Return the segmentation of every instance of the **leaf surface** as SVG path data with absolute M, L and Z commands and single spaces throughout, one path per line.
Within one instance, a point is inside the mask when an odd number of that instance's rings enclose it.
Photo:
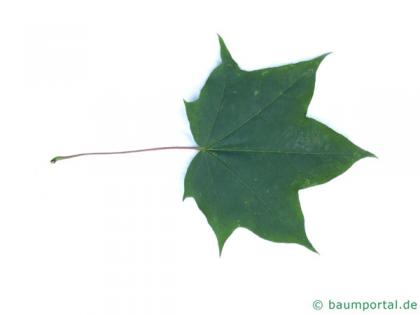
M 275 242 L 296 243 L 315 251 L 305 232 L 304 219 L 299 202 L 298 191 L 304 188 L 324 183 L 341 174 L 359 159 L 373 155 L 355 145 L 343 136 L 321 123 L 305 116 L 314 91 L 316 72 L 326 54 L 307 61 L 282 66 L 251 71 L 243 71 L 232 58 L 223 40 L 219 37 L 222 63 L 213 70 L 201 91 L 197 100 L 185 103 L 192 133 L 201 150 L 191 162 L 186 174 L 184 198 L 193 197 L 214 231 L 218 241 L 220 254 L 226 241 L 237 227 L 247 228 L 262 238 Z

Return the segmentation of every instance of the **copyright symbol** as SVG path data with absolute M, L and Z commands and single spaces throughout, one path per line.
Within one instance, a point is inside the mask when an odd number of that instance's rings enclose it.
M 314 310 L 321 310 L 323 308 L 323 304 L 321 300 L 316 300 L 313 302 L 313 306 Z

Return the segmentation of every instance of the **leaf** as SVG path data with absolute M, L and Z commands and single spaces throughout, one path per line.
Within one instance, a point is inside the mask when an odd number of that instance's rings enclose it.
M 193 136 L 200 149 L 190 164 L 186 174 L 184 198 L 193 197 L 216 234 L 220 254 L 226 241 L 237 227 L 246 228 L 263 238 L 275 242 L 296 243 L 315 251 L 307 237 L 298 195 L 300 189 L 324 183 L 341 174 L 359 159 L 374 155 L 355 145 L 347 139 L 320 122 L 306 116 L 307 110 L 314 91 L 316 72 L 326 54 L 307 61 L 276 67 L 250 71 L 241 70 L 231 56 L 223 40 L 219 36 L 221 64 L 213 70 L 201 91 L 198 99 L 192 102 L 185 102 L 187 114 Z

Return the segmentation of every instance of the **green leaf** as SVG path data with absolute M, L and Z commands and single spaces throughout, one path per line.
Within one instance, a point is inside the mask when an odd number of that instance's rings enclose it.
M 298 195 L 300 189 L 324 183 L 341 174 L 359 159 L 374 155 L 355 145 L 343 136 L 316 120 L 306 117 L 307 110 L 314 91 L 316 72 L 326 54 L 307 61 L 276 67 L 250 71 L 241 70 L 231 56 L 223 40 L 219 36 L 221 63 L 210 75 L 201 91 L 198 99 L 192 102 L 185 102 L 192 133 L 201 150 L 193 159 L 186 174 L 184 198 L 193 197 L 217 236 L 220 254 L 227 239 L 237 227 L 243 227 L 270 241 L 286 243 L 296 243 L 315 251 L 307 237 Z

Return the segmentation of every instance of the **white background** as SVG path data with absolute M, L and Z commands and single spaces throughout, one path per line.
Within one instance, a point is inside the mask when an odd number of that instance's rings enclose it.
M 410 299 L 420 302 L 419 203 L 420 67 L 420 8 L 417 1 L 175 1 L 81 1 L 1 1 L 0 9 L 0 314 L 293 314 L 333 313 L 327 309 L 317 313 L 312 308 L 313 299 L 357 300 Z M 117 150 L 169 145 L 194 145 L 184 110 L 183 99 L 194 100 L 209 73 L 219 61 L 217 33 L 223 36 L 233 56 L 243 69 L 254 69 L 298 61 L 332 51 L 319 68 L 316 89 L 309 114 L 340 132 L 360 146 L 376 154 L 380 159 L 365 159 L 357 163 L 346 173 L 326 184 L 299 192 L 308 236 L 321 255 L 315 254 L 300 246 L 268 242 L 243 229 L 237 230 L 228 241 L 220 259 L 215 236 L 192 198 L 182 202 L 183 178 L 194 151 L 165 151 L 125 156 L 79 158 L 51 165 L 49 161 L 54 155 L 103 150 Z

